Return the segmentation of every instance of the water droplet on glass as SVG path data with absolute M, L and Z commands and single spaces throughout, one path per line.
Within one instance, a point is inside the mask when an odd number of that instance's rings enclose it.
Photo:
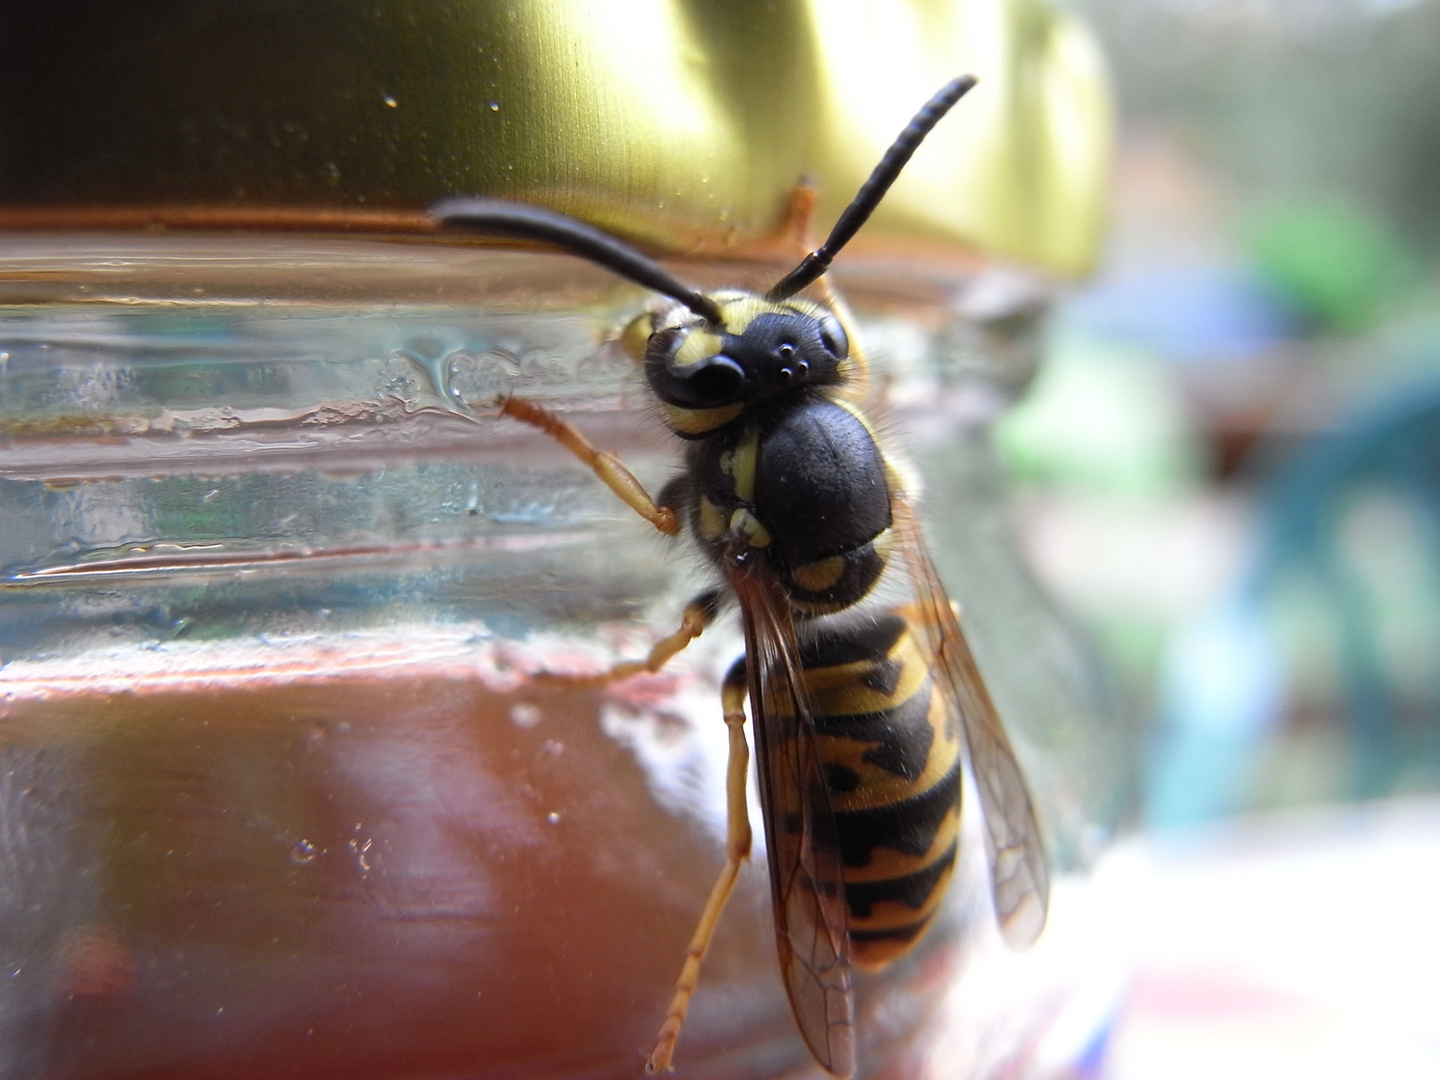
M 547 820 L 550 824 L 555 825 L 559 824 L 561 817 L 560 813 L 556 812 L 550 812 L 547 816 Z
M 290 853 L 290 860 L 297 865 L 305 865 L 314 861 L 318 854 L 317 848 L 307 840 L 302 839 L 293 846 Z
M 367 873 L 373 868 L 368 856 L 373 846 L 373 838 L 367 838 L 363 842 L 357 839 L 351 839 L 348 843 L 349 848 L 355 854 L 358 865 L 362 873 Z
M 381 97 L 383 102 L 389 107 L 394 108 L 398 106 L 398 102 L 396 98 L 387 93 L 382 93 Z

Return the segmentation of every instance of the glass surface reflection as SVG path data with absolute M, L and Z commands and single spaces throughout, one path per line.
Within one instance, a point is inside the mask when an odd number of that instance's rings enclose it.
M 8 970 L 0 988 L 0 1076 L 634 1077 L 662 1016 L 685 942 L 722 858 L 724 737 L 715 684 L 740 647 L 727 620 L 660 674 L 590 692 L 536 683 L 541 670 L 596 671 L 669 631 L 701 572 L 697 556 L 656 536 L 551 440 L 495 414 L 497 396 L 519 392 L 561 411 L 658 489 L 675 461 L 633 368 L 609 340 L 646 297 L 565 256 L 358 243 L 209 242 L 166 238 L 33 240 L 11 251 L 0 334 L 0 649 L 4 659 L 0 786 L 0 928 Z M 957 319 L 954 289 L 868 291 L 858 276 L 851 291 L 882 367 L 887 412 L 930 477 L 924 510 L 979 653 L 1040 796 L 1060 859 L 1084 858 L 1123 776 L 1124 760 L 1104 735 L 1078 652 L 1030 585 L 1008 542 L 980 424 L 1033 364 L 1033 318 Z M 1046 951 L 1013 959 L 995 941 L 977 841 L 938 923 L 913 955 L 860 985 L 861 1076 L 1036 1074 L 1070 978 Z M 816 1076 L 793 1027 L 775 965 L 763 857 L 747 867 L 707 962 L 677 1063 L 687 1077 Z

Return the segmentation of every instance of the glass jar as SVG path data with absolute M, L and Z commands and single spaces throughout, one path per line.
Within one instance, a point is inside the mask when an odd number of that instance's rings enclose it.
M 497 414 L 503 396 L 518 393 L 560 412 L 659 491 L 679 457 L 614 334 L 650 302 L 644 292 L 570 255 L 383 241 L 17 234 L 0 262 L 0 904 L 0 1077 L 635 1077 L 656 1034 L 694 922 L 723 859 L 725 735 L 717 679 L 741 649 L 733 618 L 724 619 L 661 672 L 590 690 L 545 680 L 544 672 L 596 673 L 668 633 L 709 574 L 687 543 L 657 535 L 550 438 Z M 960 272 L 908 281 L 857 260 L 841 277 L 876 365 L 877 415 L 921 466 L 931 538 L 1042 803 L 1055 855 L 1074 866 L 1109 820 L 1124 760 L 1107 741 L 1083 660 L 1016 560 L 983 436 L 985 422 L 1028 377 L 1035 357 L 1036 293 Z M 857 986 L 863 1077 L 1045 1075 L 1058 1059 L 1040 1052 L 1077 978 L 1045 939 L 1024 958 L 996 944 L 979 841 L 970 843 L 944 913 L 914 953 Z M 820 1076 L 794 1031 L 775 959 L 764 858 L 748 864 L 718 932 L 675 1060 L 685 1078 Z M 677 274 L 701 287 L 773 280 L 773 267 L 676 265 Z

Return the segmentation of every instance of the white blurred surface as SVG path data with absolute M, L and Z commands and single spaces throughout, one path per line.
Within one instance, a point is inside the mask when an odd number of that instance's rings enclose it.
M 1101 868 L 1095 881 L 1097 900 L 1108 907 L 1118 947 L 1129 952 L 1130 984 L 1114 1026 L 1102 1074 L 1107 1080 L 1184 1080 L 1222 1076 L 1223 1080 L 1440 1077 L 1440 837 L 1440 799 L 1404 801 L 1253 817 L 1147 839 L 1119 849 Z

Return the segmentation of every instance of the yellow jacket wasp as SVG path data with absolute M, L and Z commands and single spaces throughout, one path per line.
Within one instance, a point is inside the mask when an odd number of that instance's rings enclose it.
M 533 403 L 511 397 L 501 411 L 549 433 L 584 461 L 628 504 L 666 534 L 685 526 L 721 572 L 740 610 L 746 653 L 725 678 L 721 700 L 730 734 L 728 858 L 695 932 L 648 1070 L 668 1070 L 708 942 L 751 843 L 744 795 L 749 758 L 742 727 L 747 696 L 753 720 L 779 958 L 796 1023 L 819 1064 L 841 1078 L 855 1069 L 852 968 L 878 968 L 909 949 L 932 920 L 956 864 L 964 756 L 979 790 L 996 913 L 1004 937 L 1014 948 L 1030 945 L 1043 927 L 1048 900 L 1048 870 L 1032 802 L 1012 749 L 919 534 L 913 511 L 865 416 L 848 397 L 863 363 L 836 311 L 796 295 L 817 281 L 874 210 L 922 140 L 976 80 L 966 76 L 945 86 L 905 127 L 822 244 L 762 296 L 734 291 L 705 296 L 682 285 L 657 263 L 598 229 L 539 207 L 493 199 L 451 198 L 430 209 L 441 224 L 561 247 L 675 301 L 627 332 L 670 428 L 687 443 L 684 472 L 654 499 L 614 457 L 593 447 L 568 423 Z M 712 591 L 690 603 L 682 627 L 656 645 L 646 660 L 618 665 L 605 679 L 657 669 L 701 632 L 726 594 Z M 876 601 L 877 587 L 898 562 L 912 584 L 912 600 L 896 605 Z

